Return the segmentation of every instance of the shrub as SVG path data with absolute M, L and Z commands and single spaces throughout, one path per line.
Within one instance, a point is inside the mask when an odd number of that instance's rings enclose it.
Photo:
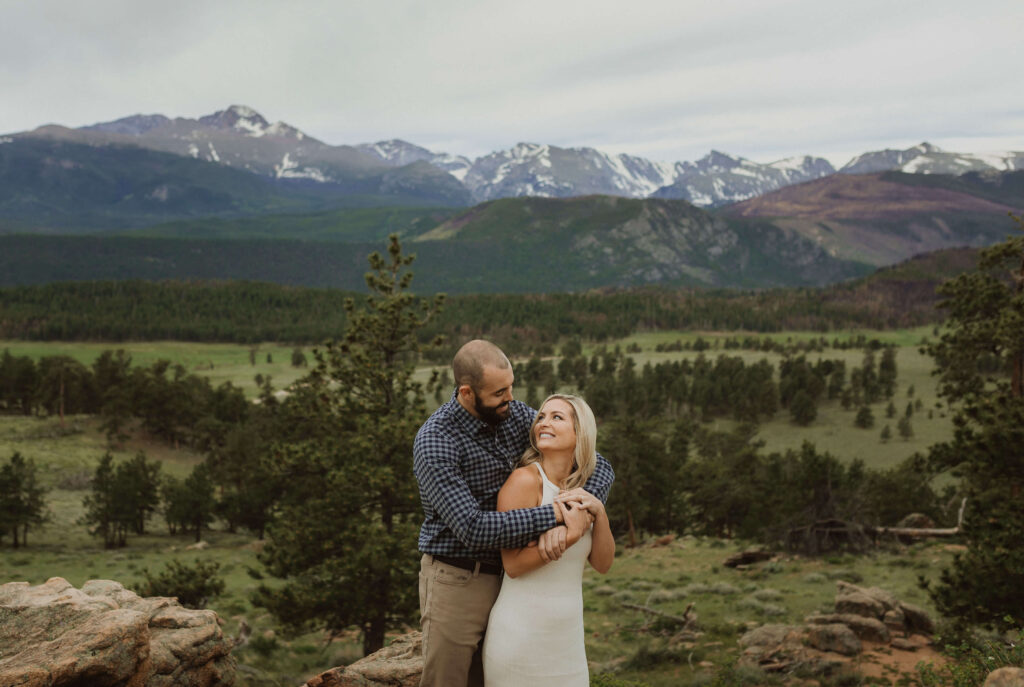
M 172 560 L 164 571 L 154 577 L 147 569 L 143 569 L 145 580 L 136 591 L 142 596 L 154 596 L 177 597 L 179 603 L 188 608 L 199 609 L 205 608 L 208 601 L 222 593 L 225 588 L 225 581 L 216 575 L 221 565 L 215 562 L 204 563 L 198 559 L 192 568 L 176 560 Z

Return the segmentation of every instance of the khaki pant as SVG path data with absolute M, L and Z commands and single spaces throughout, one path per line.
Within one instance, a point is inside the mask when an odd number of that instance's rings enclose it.
M 498 595 L 501 581 L 500 575 L 473 572 L 435 561 L 430 554 L 422 556 L 419 578 L 419 590 L 424 666 L 420 687 L 482 687 L 484 683 L 480 650 L 490 611 Z

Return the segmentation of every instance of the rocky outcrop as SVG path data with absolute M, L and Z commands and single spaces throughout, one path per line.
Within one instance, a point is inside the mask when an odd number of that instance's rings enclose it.
M 920 635 L 933 633 L 935 624 L 921 608 L 900 601 L 888 591 L 877 588 L 863 588 L 840 580 L 835 601 L 835 613 L 807 616 L 804 626 L 767 625 L 750 631 L 740 639 L 742 664 L 756 666 L 770 672 L 799 670 L 815 674 L 829 673 L 852 657 L 860 656 L 866 643 L 883 647 L 887 651 L 895 650 L 915 652 L 926 643 Z
M 1014 667 L 1004 667 L 991 672 L 988 676 L 983 687 L 1024 687 L 1024 668 Z
M 418 630 L 396 638 L 386 647 L 348 666 L 334 668 L 311 679 L 306 683 L 307 687 L 418 687 L 423 667 L 422 646 L 422 635 Z
M 235 680 L 235 662 L 229 653 L 234 643 L 223 635 L 221 619 L 213 611 L 184 609 L 174 598 L 142 598 L 113 581 L 91 580 L 78 589 L 57 576 L 38 586 L 23 581 L 0 585 L 0 684 L 22 687 L 57 687 L 79 685 L 102 685 L 106 687 L 186 687 L 231 686 Z

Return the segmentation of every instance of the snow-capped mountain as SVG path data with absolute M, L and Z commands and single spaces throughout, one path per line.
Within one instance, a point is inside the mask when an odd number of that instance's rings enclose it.
M 198 159 L 280 180 L 310 182 L 335 186 L 341 194 L 399 195 L 452 205 L 463 205 L 469 202 L 469 194 L 459 181 L 440 169 L 424 164 L 389 164 L 372 154 L 347 145 L 333 146 L 309 136 L 297 128 L 281 121 L 271 123 L 254 109 L 243 105 L 232 105 L 226 109 L 198 118 L 169 118 L 162 115 L 137 115 L 76 129 L 57 126 L 45 126 L 22 135 L 57 139 L 94 145 L 126 144 Z
M 283 181 L 322 184 L 333 187 L 332 193 L 417 197 L 456 206 L 506 197 L 532 196 L 557 198 L 598 194 L 638 198 L 684 199 L 697 206 L 716 207 L 752 198 L 792 185 L 815 180 L 837 172 L 826 159 L 810 156 L 796 157 L 765 164 L 715 151 L 694 162 L 659 162 L 625 154 L 610 154 L 591 148 L 567 148 L 527 142 L 471 160 L 463 155 L 434 151 L 400 139 L 354 145 L 328 145 L 281 121 L 271 123 L 250 106 L 236 105 L 196 119 L 140 114 L 75 129 L 49 125 L 17 136 L 43 137 L 95 145 L 128 144 L 220 164 Z M 850 161 L 838 171 L 853 174 L 895 170 L 912 173 L 957 175 L 973 171 L 1008 171 L 1024 169 L 1024 152 L 968 154 L 946 152 L 926 142 L 908 149 L 867 152 Z
M 377 157 L 382 161 L 391 166 L 401 166 L 420 161 L 424 161 L 449 173 L 457 179 L 463 181 L 472 163 L 466 156 L 437 153 L 400 139 L 392 139 L 371 144 L 358 144 L 356 148 Z
M 660 198 L 683 199 L 699 206 L 719 206 L 755 197 L 791 185 L 816 179 L 835 173 L 833 166 L 825 159 L 808 156 L 784 159 L 766 165 L 716 151 L 712 151 L 708 155 L 695 162 L 678 163 L 675 167 L 677 173 L 674 181 L 657 190 L 653 195 Z
M 906 150 L 889 149 L 865 153 L 854 158 L 840 169 L 840 173 L 855 174 L 872 173 L 884 171 L 901 171 L 907 173 L 938 174 L 960 175 L 971 171 L 1011 171 L 1024 169 L 1024 152 L 1003 152 L 970 154 L 947 152 L 927 142 L 922 143 Z
M 502 197 L 517 196 L 564 197 L 599 194 L 633 197 L 645 197 L 674 178 L 672 165 L 654 163 L 641 158 L 624 155 L 609 155 L 591 148 L 566 148 L 530 143 L 520 143 L 509 150 L 496 152 L 476 159 L 463 181 L 477 201 L 484 201 Z

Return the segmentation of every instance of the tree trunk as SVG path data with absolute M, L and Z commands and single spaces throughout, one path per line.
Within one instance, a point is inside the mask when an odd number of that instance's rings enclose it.
M 385 624 L 383 614 L 375 618 L 365 625 L 364 630 L 363 648 L 364 656 L 379 650 L 384 647 L 385 631 Z
M 629 544 L 630 548 L 635 548 L 637 544 L 637 540 L 634 526 L 634 522 L 632 513 L 631 509 L 627 509 L 628 528 L 629 538 Z

